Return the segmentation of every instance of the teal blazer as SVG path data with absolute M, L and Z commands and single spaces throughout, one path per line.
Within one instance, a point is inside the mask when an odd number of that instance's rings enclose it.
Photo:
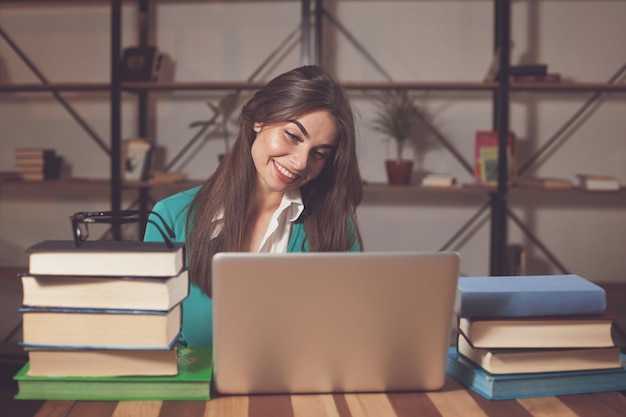
M 180 342 L 188 346 L 212 346 L 213 335 L 212 326 L 212 301 L 196 284 L 190 284 L 188 297 L 183 301 L 182 329 Z M 189 205 L 199 190 L 200 186 L 178 193 L 156 203 L 152 211 L 159 214 L 175 233 L 175 242 L 185 242 L 185 235 L 186 221 Z M 306 241 L 306 232 L 303 223 L 295 222 L 293 225 L 287 252 L 308 252 L 308 245 Z M 147 224 L 144 237 L 144 241 L 163 241 L 163 237 L 153 223 L 161 224 L 161 220 L 156 215 L 151 215 Z M 357 240 L 348 251 L 359 251 L 360 247 Z

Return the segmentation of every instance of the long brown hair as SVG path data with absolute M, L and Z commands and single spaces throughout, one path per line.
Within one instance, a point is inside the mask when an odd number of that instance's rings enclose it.
M 298 221 L 304 224 L 309 251 L 345 251 L 357 241 L 362 249 L 362 242 L 356 218 L 356 209 L 362 198 L 362 185 L 357 161 L 353 113 L 347 96 L 336 78 L 318 66 L 304 66 L 290 71 L 276 77 L 254 95 L 243 108 L 239 122 L 239 131 L 233 146 L 226 154 L 214 173 L 201 188 L 190 205 L 186 228 L 190 275 L 193 282 L 210 296 L 211 262 L 213 255 L 219 252 L 235 252 L 241 250 L 257 184 L 257 176 L 251 154 L 251 148 L 256 136 L 253 127 L 256 122 L 266 125 L 285 122 L 315 111 L 326 111 L 333 117 L 337 128 L 337 148 L 332 159 L 327 160 L 319 176 L 301 188 L 305 209 Z M 213 220 L 223 213 L 222 230 L 213 238 L 218 222 Z

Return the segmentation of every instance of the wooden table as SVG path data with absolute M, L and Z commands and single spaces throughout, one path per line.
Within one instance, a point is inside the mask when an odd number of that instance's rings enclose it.
M 449 377 L 442 391 L 414 393 L 299 395 L 219 396 L 210 401 L 182 402 L 139 401 L 131 402 L 46 401 L 37 413 L 36 417 L 179 417 L 325 417 L 431 417 L 465 416 L 480 417 L 545 417 L 549 416 L 570 417 L 624 417 L 626 413 L 626 397 L 618 392 L 613 392 L 511 400 L 490 401 L 467 389 Z

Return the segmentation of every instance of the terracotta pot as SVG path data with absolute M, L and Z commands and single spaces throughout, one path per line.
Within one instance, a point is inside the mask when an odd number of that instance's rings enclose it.
M 395 159 L 393 160 L 387 160 L 385 161 L 388 180 L 389 185 L 406 185 L 410 184 L 412 174 L 413 166 L 413 160 L 401 160 Z

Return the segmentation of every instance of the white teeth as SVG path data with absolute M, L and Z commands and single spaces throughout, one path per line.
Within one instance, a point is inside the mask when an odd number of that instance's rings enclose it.
M 274 163 L 276 167 L 282 174 L 291 179 L 296 179 L 296 175 L 293 174 L 277 163 L 275 161 Z

